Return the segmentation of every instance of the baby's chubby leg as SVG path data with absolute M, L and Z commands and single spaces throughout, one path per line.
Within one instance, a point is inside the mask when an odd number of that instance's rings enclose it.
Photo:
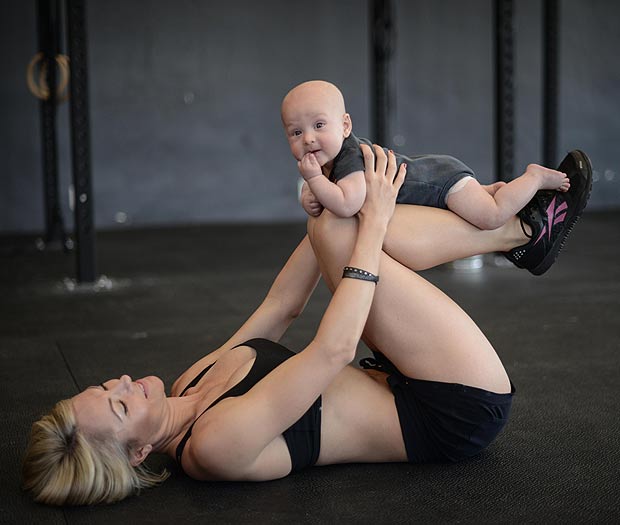
M 475 180 L 470 180 L 462 189 L 450 194 L 447 199 L 448 208 L 472 224 L 482 229 L 489 230 L 498 228 L 525 206 L 539 190 L 547 190 L 568 191 L 570 184 L 566 174 L 535 164 L 530 164 L 523 175 L 504 185 L 494 185 L 490 188 L 483 187 Z
M 500 181 L 499 181 L 492 184 L 486 185 L 482 185 L 483 189 L 492 196 L 502 187 L 506 185 L 506 182 Z

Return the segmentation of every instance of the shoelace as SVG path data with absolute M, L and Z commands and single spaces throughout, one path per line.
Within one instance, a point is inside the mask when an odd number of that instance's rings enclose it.
M 527 238 L 532 239 L 533 235 L 533 233 L 532 234 L 528 234 L 524 226 L 524 222 L 522 217 L 520 217 L 520 225 L 524 234 Z M 533 232 L 533 228 L 529 227 L 532 229 L 532 233 Z
M 536 206 L 536 207 L 541 215 L 542 216 L 546 215 L 544 211 L 548 203 L 546 202 L 544 197 L 538 197 L 538 195 L 533 198 L 523 211 L 519 213 L 520 225 L 522 230 L 524 234 L 528 239 L 532 239 L 534 237 L 534 233 L 536 229 L 533 224 L 528 224 L 531 230 L 531 234 L 528 234 L 524 225 L 523 214 L 524 210 L 526 214 L 531 215 L 531 207 Z

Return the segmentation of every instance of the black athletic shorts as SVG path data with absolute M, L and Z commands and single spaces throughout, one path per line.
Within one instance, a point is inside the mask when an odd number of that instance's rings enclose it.
M 360 361 L 361 367 L 381 370 L 388 373 L 388 383 L 394 395 L 409 463 L 448 461 L 457 462 L 478 454 L 492 442 L 506 424 L 509 416 L 515 388 L 511 381 L 511 393 L 503 394 L 494 393 L 483 389 L 459 384 L 414 379 L 403 375 L 384 355 L 375 352 L 375 359 L 367 358 Z

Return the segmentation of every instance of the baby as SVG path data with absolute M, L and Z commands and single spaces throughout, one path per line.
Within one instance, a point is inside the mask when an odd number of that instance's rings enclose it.
M 371 144 L 369 140 L 356 138 L 352 133 L 352 119 L 346 111 L 343 97 L 336 85 L 323 81 L 309 81 L 296 86 L 284 98 L 281 109 L 282 120 L 293 156 L 297 159 L 299 170 L 304 180 L 301 195 L 302 206 L 309 215 L 318 216 L 324 207 L 340 217 L 354 216 L 364 203 L 366 190 L 364 175 L 364 164 L 360 143 Z M 449 209 L 480 229 L 490 230 L 498 228 L 530 202 L 538 190 L 558 190 L 566 193 L 571 185 L 566 174 L 545 168 L 530 170 L 508 183 L 500 182 L 487 186 L 480 185 L 470 168 L 455 158 L 444 155 L 422 155 L 410 157 L 396 154 L 398 164 L 405 162 L 407 166 L 407 177 L 397 197 L 397 203 L 417 204 Z

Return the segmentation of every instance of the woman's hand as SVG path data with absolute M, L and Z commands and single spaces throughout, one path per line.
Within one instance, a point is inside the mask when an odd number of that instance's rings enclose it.
M 387 226 L 394 212 L 397 194 L 404 181 L 406 172 L 406 164 L 402 164 L 397 171 L 395 156 L 391 150 L 386 155 L 383 149 L 377 145 L 373 145 L 374 151 L 368 146 L 363 144 L 361 148 L 364 155 L 366 187 L 366 199 L 359 213 L 361 221 L 370 219 L 381 223 Z

